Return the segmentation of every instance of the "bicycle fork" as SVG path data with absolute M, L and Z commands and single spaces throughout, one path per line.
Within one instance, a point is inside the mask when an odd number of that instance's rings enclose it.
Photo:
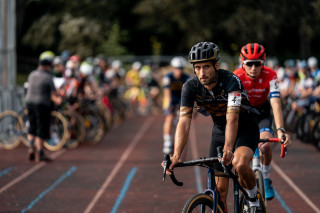
M 204 194 L 210 195 L 211 193 L 213 200 L 213 212 L 217 212 L 216 211 L 218 207 L 218 201 L 219 197 L 217 192 L 217 188 L 215 180 L 215 176 L 214 169 L 210 168 L 208 168 L 207 181 L 207 186 L 205 192 L 204 190 Z M 203 206 L 201 206 L 201 212 L 203 212 Z

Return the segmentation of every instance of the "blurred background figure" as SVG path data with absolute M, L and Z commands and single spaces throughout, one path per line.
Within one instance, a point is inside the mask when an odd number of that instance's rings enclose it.
M 173 140 L 172 131 L 172 127 L 175 116 L 179 116 L 177 112 L 179 110 L 181 99 L 181 93 L 183 84 L 189 79 L 189 75 L 183 72 L 186 65 L 186 60 L 182 57 L 174 57 L 170 63 L 173 70 L 167 74 L 163 79 L 163 85 L 164 89 L 163 90 L 164 94 L 163 101 L 163 106 L 165 117 L 163 128 L 163 141 L 164 139 L 163 152 L 165 154 L 169 154 L 173 152 L 174 145 Z
M 55 56 L 53 52 L 49 51 L 45 51 L 40 55 L 39 60 L 39 65 L 37 70 L 31 72 L 28 78 L 28 88 L 26 96 L 26 103 L 28 111 L 28 117 L 30 124 L 28 135 L 28 139 L 30 146 L 28 153 L 28 160 L 34 160 L 38 163 L 41 161 L 50 161 L 51 159 L 46 156 L 43 149 L 43 144 L 44 140 L 49 139 L 50 135 L 51 107 L 51 101 L 58 105 L 60 105 L 62 101 L 55 88 L 52 76 L 51 74 L 52 64 Z

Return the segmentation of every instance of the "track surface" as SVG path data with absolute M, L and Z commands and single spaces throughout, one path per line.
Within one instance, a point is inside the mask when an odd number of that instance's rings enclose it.
M 206 170 L 201 168 L 197 171 L 193 168 L 179 168 L 175 170 L 177 178 L 184 182 L 184 187 L 178 187 L 172 184 L 169 177 L 166 182 L 162 182 L 162 169 L 159 165 L 163 159 L 162 148 L 162 130 L 163 116 L 153 116 L 140 118 L 133 117 L 128 119 L 119 126 L 107 133 L 101 143 L 94 145 L 83 145 L 74 150 L 64 150 L 49 154 L 54 157 L 54 162 L 37 164 L 26 160 L 27 148 L 21 145 L 15 150 L 0 150 L 0 212 L 131 212 L 180 212 L 189 197 L 205 186 Z M 268 212 L 320 212 L 320 153 L 311 145 L 297 141 L 293 141 L 293 145 L 285 159 L 279 157 L 280 146 L 276 145 L 274 149 L 273 167 L 270 174 L 278 196 L 268 203 Z M 199 115 L 193 122 L 187 148 L 186 159 L 207 156 L 211 136 L 212 120 Z M 229 211 L 232 212 L 232 195 L 229 194 Z M 196 185 L 196 180 L 201 184 Z

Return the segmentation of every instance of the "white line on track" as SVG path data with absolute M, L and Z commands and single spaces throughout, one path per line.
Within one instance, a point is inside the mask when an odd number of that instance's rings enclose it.
M 47 164 L 44 162 L 42 162 L 34 166 L 16 178 L 4 186 L 0 189 L 0 194 L 2 193 L 19 182 L 35 172 Z M 54 153 L 49 157 L 54 160 L 66 151 L 65 149 L 58 151 Z
M 110 174 L 106 179 L 101 187 L 98 191 L 85 210 L 84 213 L 90 213 L 93 208 L 97 202 L 116 175 L 122 166 L 141 139 L 150 126 L 154 118 L 155 117 L 149 117 L 143 124 L 131 142 L 122 155 L 120 159 L 113 169 Z
M 310 198 L 308 198 L 304 192 L 287 176 L 284 172 L 276 163 L 272 161 L 272 166 L 279 175 L 290 185 L 303 200 L 317 213 L 320 213 L 320 209 L 312 202 Z

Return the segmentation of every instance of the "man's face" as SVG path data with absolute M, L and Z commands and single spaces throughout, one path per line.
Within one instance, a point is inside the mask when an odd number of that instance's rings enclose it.
M 248 61 L 250 62 L 243 61 L 243 66 L 247 74 L 250 78 L 254 79 L 260 75 L 262 68 L 262 61 L 258 60 L 256 61 Z
M 173 68 L 173 72 L 174 76 L 176 79 L 180 79 L 183 73 L 183 69 L 177 68 Z
M 216 75 L 214 67 L 211 61 L 207 61 L 209 62 L 201 62 L 194 64 L 194 70 L 199 80 L 202 85 L 209 85 L 213 83 L 214 83 L 215 73 Z M 218 63 L 216 63 L 216 69 L 218 69 Z

